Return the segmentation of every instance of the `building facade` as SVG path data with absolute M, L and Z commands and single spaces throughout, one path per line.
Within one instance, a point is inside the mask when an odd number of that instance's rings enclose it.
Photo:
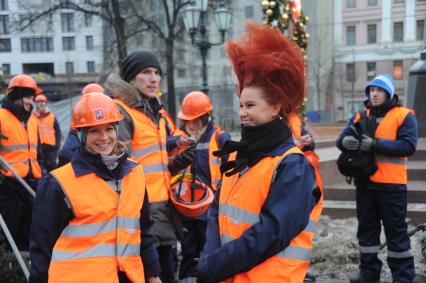
M 53 8 L 58 1 L 48 0 L 0 0 L 0 66 L 6 81 L 13 75 L 24 73 L 33 75 L 42 88 L 46 90 L 48 96 L 60 98 L 78 94 L 85 83 L 96 81 L 98 74 L 103 67 L 102 52 L 103 48 L 102 23 L 100 18 L 70 9 L 60 9 L 48 14 L 33 22 L 31 20 L 42 12 Z
M 407 78 L 410 68 L 419 58 L 419 54 L 424 47 L 423 38 L 426 10 L 426 0 L 334 0 L 334 45 L 333 98 L 334 104 L 332 116 L 334 121 L 342 121 L 352 116 L 354 112 L 363 109 L 363 102 L 366 98 L 364 93 L 366 84 L 376 75 L 382 73 L 390 73 L 396 81 L 396 93 L 403 102 L 405 94 Z

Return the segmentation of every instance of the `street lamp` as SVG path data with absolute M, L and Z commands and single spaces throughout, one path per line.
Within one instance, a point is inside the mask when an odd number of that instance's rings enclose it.
M 224 44 L 225 34 L 230 24 L 231 18 L 231 11 L 221 4 L 214 12 L 214 19 L 218 30 L 221 34 L 221 41 L 217 43 L 212 43 L 208 41 L 207 32 L 207 19 L 206 19 L 208 4 L 208 0 L 196 0 L 184 10 L 184 24 L 191 37 L 192 46 L 199 48 L 202 59 L 202 91 L 208 94 L 209 88 L 208 90 L 207 70 L 206 59 L 208 51 L 212 46 Z M 198 37 L 195 36 L 199 33 Z

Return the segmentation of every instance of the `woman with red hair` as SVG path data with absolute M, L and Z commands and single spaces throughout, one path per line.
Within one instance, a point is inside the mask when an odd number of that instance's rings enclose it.
M 304 58 L 297 46 L 281 34 L 278 29 L 252 24 L 247 24 L 247 33 L 242 39 L 227 42 L 227 50 L 239 83 L 240 117 L 242 125 L 240 142 L 229 141 L 215 154 L 219 156 L 231 154 L 229 161 L 221 166 L 221 170 L 224 174 L 221 186 L 208 213 L 208 225 L 206 235 L 206 243 L 196 271 L 201 282 L 212 282 L 226 280 L 226 282 L 302 282 L 308 269 L 315 221 L 311 218 L 311 212 L 319 198 L 314 171 L 302 153 L 294 144 L 291 131 L 288 125 L 288 117 L 303 103 L 304 93 Z

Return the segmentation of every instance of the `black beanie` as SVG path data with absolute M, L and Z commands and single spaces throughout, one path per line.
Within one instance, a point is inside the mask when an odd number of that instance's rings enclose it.
M 8 96 L 9 100 L 14 101 L 20 99 L 24 97 L 31 96 L 35 96 L 35 90 L 31 88 L 19 87 L 14 87 L 7 92 L 7 98 Z
M 126 82 L 130 82 L 139 72 L 146 68 L 151 67 L 157 68 L 160 72 L 161 76 L 161 70 L 160 63 L 156 56 L 152 53 L 147 51 L 138 51 L 140 52 L 135 52 L 127 56 L 123 61 L 121 65 L 120 75 L 122 79 L 126 81 Z

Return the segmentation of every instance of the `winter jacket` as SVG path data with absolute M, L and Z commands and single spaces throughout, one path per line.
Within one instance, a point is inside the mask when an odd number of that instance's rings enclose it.
M 31 260 L 30 275 L 30 282 L 47 282 L 48 271 L 51 259 L 53 247 L 64 229 L 74 217 L 74 213 L 66 197 L 57 180 L 50 173 L 40 181 L 35 201 L 33 213 L 33 221 L 30 234 L 30 256 Z M 138 164 L 125 158 L 120 159 L 120 165 L 112 172 L 106 168 L 99 155 L 91 154 L 83 149 L 72 156 L 71 165 L 76 176 L 82 176 L 88 174 L 94 174 L 105 181 L 121 180 L 125 176 Z M 152 224 L 150 218 L 148 197 L 145 190 L 144 204 L 143 202 L 140 213 L 141 245 L 140 255 L 144 266 L 145 277 L 157 276 L 160 271 L 159 263 L 154 240 L 150 232 L 150 228 Z
M 65 141 L 63 146 L 58 155 L 59 163 L 58 161 L 58 166 L 62 166 L 71 161 L 72 157 L 76 151 L 80 148 L 81 144 L 78 138 L 77 131 L 74 129 L 70 129 L 67 139 Z
M 161 115 L 158 111 L 162 108 L 157 99 L 148 100 L 143 97 L 133 86 L 122 80 L 115 73 L 108 76 L 106 83 L 107 90 L 111 97 L 117 100 L 118 99 L 133 111 L 140 111 L 138 118 L 149 119 L 151 124 L 156 125 L 159 130 L 164 131 L 158 134 L 164 137 L 164 144 L 157 144 L 161 151 L 163 146 L 165 147 L 165 127 L 160 128 L 160 126 L 165 124 Z M 176 241 L 175 227 L 171 220 L 172 216 L 169 204 L 165 201 L 151 203 L 151 216 L 154 221 L 152 232 L 158 246 L 169 245 L 174 245 Z M 125 119 L 119 124 L 118 139 L 128 145 L 131 152 L 133 149 L 132 142 L 136 133 L 140 138 L 139 142 L 144 142 L 141 136 L 145 133 L 140 131 L 137 124 L 131 114 L 126 111 L 122 105 L 118 104 Z M 147 177 L 147 187 L 150 187 L 150 181 Z M 167 160 L 163 160 L 162 165 L 167 164 Z M 165 176 L 167 182 L 171 182 Z M 144 169 L 146 174 L 148 171 Z M 166 190 L 168 188 L 160 188 Z M 168 186 L 171 184 L 165 184 Z
M 374 154 L 392 157 L 408 157 L 415 153 L 418 135 L 417 120 L 413 113 L 409 112 L 404 118 L 396 132 L 396 140 L 381 138 L 376 138 L 376 145 L 374 150 Z M 367 108 L 371 110 L 371 117 L 374 117 L 377 124 L 379 125 L 389 111 L 395 107 L 400 107 L 398 104 L 398 98 L 395 94 L 393 100 L 387 102 L 382 106 L 378 108 L 374 108 L 370 106 L 368 100 L 364 102 Z M 369 179 L 365 180 L 357 180 L 357 184 L 362 185 L 363 187 L 375 189 L 395 189 L 406 190 L 406 185 L 402 184 L 395 184 L 374 182 Z M 342 139 L 348 135 L 353 135 L 353 131 L 351 128 L 354 124 L 355 117 L 360 114 L 356 113 L 348 122 L 345 128 L 339 136 L 336 142 L 337 147 L 341 150 L 345 150 L 342 145 Z
M 220 188 L 216 194 L 215 199 L 208 212 L 208 225 L 206 233 L 206 244 L 200 258 L 199 271 L 201 279 L 207 282 L 213 282 L 223 280 L 237 274 L 243 273 L 253 268 L 273 256 L 284 250 L 297 235 L 307 227 L 312 209 L 316 205 L 316 200 L 313 195 L 315 178 L 314 171 L 302 154 L 291 154 L 280 162 L 276 170 L 275 179 L 271 186 L 261 209 L 259 221 L 245 231 L 240 237 L 222 245 L 219 230 L 218 218 L 219 210 Z M 269 152 L 266 156 L 275 157 L 282 155 L 294 145 L 291 137 Z M 247 186 L 247 197 L 250 198 L 250 188 Z M 262 178 L 272 178 L 272 176 L 262 176 Z

